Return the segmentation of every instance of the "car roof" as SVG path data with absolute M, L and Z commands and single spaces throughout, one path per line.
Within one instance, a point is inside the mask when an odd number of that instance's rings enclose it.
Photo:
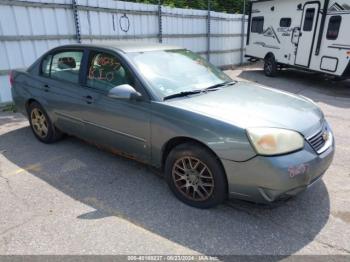
M 177 46 L 168 45 L 156 43 L 143 42 L 123 41 L 112 41 L 114 42 L 108 41 L 110 42 L 102 42 L 94 44 L 73 44 L 61 46 L 57 47 L 59 48 L 80 47 L 99 48 L 116 49 L 125 53 L 138 52 L 156 51 L 163 50 L 173 50 L 184 49 L 184 48 Z

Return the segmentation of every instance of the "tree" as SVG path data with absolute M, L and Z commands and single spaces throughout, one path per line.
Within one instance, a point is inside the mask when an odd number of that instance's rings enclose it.
M 242 13 L 243 11 L 244 0 L 210 0 L 211 10 L 213 11 L 231 13 Z M 173 7 L 184 8 L 199 9 L 206 10 L 208 7 L 208 1 L 206 0 L 162 0 L 162 4 L 168 6 Z M 154 4 L 158 4 L 158 0 L 131 0 L 131 2 L 147 3 Z M 248 4 L 248 0 L 246 0 L 246 4 Z

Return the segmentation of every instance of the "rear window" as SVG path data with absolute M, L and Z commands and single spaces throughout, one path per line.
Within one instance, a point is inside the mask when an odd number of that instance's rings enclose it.
M 340 26 L 342 21 L 342 17 L 340 16 L 332 16 L 329 21 L 327 33 L 327 39 L 332 40 L 336 40 L 338 37 Z
M 262 16 L 258 17 L 253 17 L 252 19 L 251 32 L 254 33 L 259 33 L 259 34 L 263 33 L 264 23 L 264 17 L 260 17 Z
M 41 74 L 44 76 L 73 83 L 79 83 L 79 77 L 81 61 L 83 56 L 83 51 L 63 51 L 65 52 L 60 52 L 46 56 L 42 61 L 41 68 Z

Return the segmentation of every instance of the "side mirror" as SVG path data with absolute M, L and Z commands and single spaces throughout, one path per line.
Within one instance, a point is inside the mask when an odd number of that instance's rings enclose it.
M 138 92 L 133 88 L 133 87 L 128 84 L 124 84 L 122 85 L 116 86 L 111 89 L 108 94 L 108 97 L 118 99 L 133 99 L 138 100 L 143 96 Z

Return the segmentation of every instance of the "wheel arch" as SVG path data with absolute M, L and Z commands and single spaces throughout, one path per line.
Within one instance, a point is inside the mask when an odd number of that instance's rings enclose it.
M 275 56 L 274 53 L 270 51 L 271 52 L 269 52 L 264 56 L 264 60 L 268 58 L 269 57 L 273 57 L 275 60 Z
M 33 103 L 35 103 L 39 105 L 42 109 L 43 113 L 46 115 L 47 120 L 52 127 L 52 134 L 53 134 L 50 140 L 46 141 L 40 140 L 45 143 L 50 143 L 55 142 L 61 138 L 63 134 L 61 130 L 60 130 L 56 127 L 54 121 L 53 123 L 52 117 L 47 110 L 40 101 L 34 98 L 30 98 L 26 100 L 25 105 L 25 110 L 26 110 L 29 121 L 31 121 L 30 118 L 30 108 Z
M 165 165 L 165 162 L 169 154 L 176 146 L 187 143 L 193 143 L 205 148 L 208 150 L 219 159 L 216 153 L 211 149 L 204 143 L 196 139 L 184 136 L 180 136 L 178 137 L 174 137 L 169 140 L 163 145 L 162 150 L 161 164 L 162 168 L 163 169 Z
M 29 108 L 32 103 L 36 103 L 40 105 L 43 109 L 47 115 L 50 121 L 54 124 L 54 121 L 53 120 L 55 119 L 53 115 L 47 110 L 47 106 L 44 106 L 43 103 L 38 100 L 34 98 L 29 98 L 25 103 L 25 109 L 29 117 Z
M 33 98 L 29 98 L 25 103 L 25 107 L 27 114 L 29 109 L 29 108 L 32 103 L 35 102 L 41 105 L 40 102 Z
M 174 137 L 169 140 L 163 145 L 162 150 L 161 167 L 162 171 L 164 171 L 165 163 L 168 156 L 172 149 L 179 145 L 187 143 L 192 143 L 202 147 L 209 151 L 216 159 L 221 167 L 225 175 L 227 185 L 228 185 L 227 176 L 225 169 L 219 157 L 209 146 L 202 142 L 196 139 L 189 137 L 183 136 L 179 136 L 181 137 Z
M 161 169 L 164 173 L 165 165 L 165 163 L 168 156 L 172 149 L 179 145 L 187 143 L 192 143 L 204 148 L 210 152 L 216 159 L 222 169 L 224 173 L 225 180 L 226 184 L 226 191 L 228 194 L 229 190 L 229 185 L 227 176 L 226 171 L 222 162 L 218 155 L 207 145 L 204 143 L 196 139 L 189 137 L 183 136 L 179 136 L 181 137 L 174 137 L 169 140 L 163 145 L 162 150 L 162 156 Z

